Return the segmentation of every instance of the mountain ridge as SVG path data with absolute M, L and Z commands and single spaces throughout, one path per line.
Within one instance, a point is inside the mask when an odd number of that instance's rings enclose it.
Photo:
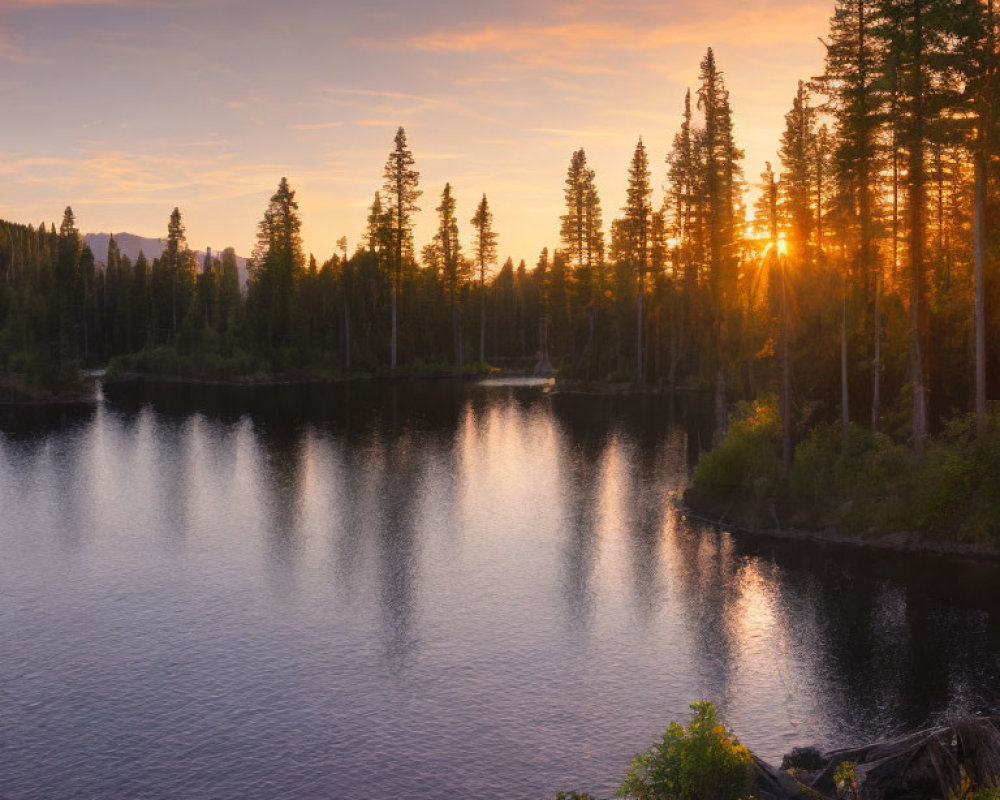
M 122 255 L 126 255 L 133 264 L 141 252 L 151 261 L 162 254 L 165 244 L 165 239 L 141 236 L 127 232 L 111 233 L 86 233 L 83 238 L 94 254 L 96 260 L 101 263 L 105 263 L 109 240 L 113 235 Z M 245 286 L 247 279 L 247 258 L 237 255 L 236 259 L 241 286 Z M 200 270 L 206 255 L 206 250 L 196 250 L 196 256 Z M 220 254 L 224 248 L 213 248 L 211 250 L 213 254 Z

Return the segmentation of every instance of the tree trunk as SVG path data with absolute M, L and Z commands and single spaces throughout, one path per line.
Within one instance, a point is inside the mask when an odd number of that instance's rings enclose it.
M 986 178 L 986 155 L 981 143 L 976 149 L 974 160 L 974 205 L 973 228 L 975 344 L 975 410 L 978 436 L 984 436 L 986 425 L 985 310 L 984 269 L 985 265 L 985 230 Z
M 397 290 L 395 284 L 391 291 L 391 359 L 390 363 L 391 369 L 395 370 L 397 366 Z
M 923 31 L 921 13 L 921 0 L 914 0 L 914 36 L 915 48 L 913 68 L 916 78 L 913 94 L 908 166 L 909 200 L 909 244 L 911 299 L 910 307 L 912 388 L 913 392 L 912 425 L 913 447 L 918 456 L 924 452 L 928 430 L 924 343 L 923 338 L 925 310 L 925 266 L 924 262 L 925 230 L 926 179 L 924 167 L 925 143 L 924 139 L 925 121 L 923 105 Z
M 874 328 L 875 343 L 873 370 L 873 389 L 871 415 L 871 426 L 873 431 L 877 431 L 881 413 L 880 404 L 882 364 L 881 349 L 882 328 L 881 311 L 882 279 L 881 267 L 876 272 L 874 307 Z
M 343 301 L 344 337 L 344 362 L 345 372 L 349 372 L 351 367 L 350 359 L 351 353 L 350 326 L 349 308 L 346 296 Z
M 676 287 L 671 290 L 670 301 L 670 327 L 671 331 L 670 350 L 670 363 L 668 377 L 669 390 L 672 394 L 676 392 L 676 385 L 677 369 L 679 357 L 679 344 L 678 340 L 680 327 L 678 317 L 678 305 Z
M 725 370 L 719 365 L 716 370 L 715 379 L 714 407 L 715 409 L 715 440 L 719 442 L 726 434 L 728 426 L 727 407 L 726 403 Z
M 587 370 L 586 374 L 587 380 L 591 380 L 593 376 L 596 359 L 595 337 L 596 323 L 596 308 L 592 305 L 588 310 L 588 333 L 587 356 Z
M 782 434 L 782 448 L 783 466 L 786 472 L 790 469 L 792 460 L 791 386 L 790 335 L 788 321 L 787 282 L 785 264 L 782 259 L 781 268 L 781 320 L 782 366 L 781 414 Z
M 644 328 L 643 310 L 644 292 L 644 277 L 640 272 L 639 283 L 639 289 L 637 299 L 637 363 L 636 382 L 641 386 L 644 382 L 644 354 L 643 350 L 644 346 L 643 338 Z
M 459 314 L 457 305 L 453 303 L 452 313 L 453 325 L 454 357 L 455 366 L 457 371 L 461 370 L 463 362 L 462 352 L 461 329 Z
M 848 317 L 848 294 L 845 276 L 845 283 L 842 302 L 841 359 L 841 414 L 842 436 L 842 446 L 846 448 L 848 439 L 850 419 L 849 399 L 848 350 L 848 333 L 847 329 Z M 876 333 L 876 353 L 878 350 L 878 337 Z
M 177 268 L 175 264 L 172 269 L 171 286 L 171 299 L 172 321 L 171 338 L 172 344 L 176 344 L 177 320 L 176 297 Z
M 481 301 L 480 305 L 481 315 L 479 357 L 480 362 L 485 364 L 486 360 L 485 355 L 486 312 L 486 295 L 484 283 L 481 283 L 481 293 L 480 291 Z

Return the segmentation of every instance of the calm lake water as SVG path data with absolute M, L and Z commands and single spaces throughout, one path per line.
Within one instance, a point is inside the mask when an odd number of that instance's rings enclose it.
M 242 389 L 119 386 L 94 411 L 3 411 L 0 423 L 0 795 L 4 800 L 158 798 L 175 800 L 500 798 L 540 800 L 564 788 L 612 796 L 633 753 L 648 746 L 695 698 L 713 699 L 746 744 L 773 761 L 795 744 L 844 745 L 899 731 L 961 711 L 995 710 L 1000 700 L 1000 568 L 991 563 L 918 559 L 739 537 L 685 521 L 672 502 L 706 433 L 703 402 L 673 409 L 664 398 L 553 396 L 529 387 L 380 384 L 327 388 Z

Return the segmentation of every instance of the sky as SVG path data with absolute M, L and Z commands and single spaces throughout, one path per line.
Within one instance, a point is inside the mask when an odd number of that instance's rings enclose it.
M 658 0 L 599 0 L 572 3 L 558 0 L 0 0 L 0 218 L 26 223 L 59 222 L 65 205 L 72 205 L 81 231 L 164 236 L 171 208 L 180 207 L 192 248 L 232 246 L 249 256 L 266 203 L 284 175 L 298 195 L 305 247 L 323 261 L 345 235 L 352 251 L 358 243 L 398 125 L 405 127 L 424 191 L 416 224 L 417 250 L 434 235 L 436 207 L 445 181 L 453 185 L 464 242 L 471 240 L 469 221 L 483 192 L 493 208 L 501 255 L 534 264 L 542 247 L 557 247 L 565 176 L 572 152 L 583 146 L 595 172 L 607 224 L 623 205 L 628 164 L 640 135 L 649 152 L 657 204 L 662 197 L 669 146 L 680 123 L 685 89 L 696 88 L 699 61 L 711 45 L 730 91 L 738 143 L 746 150 L 745 175 L 753 183 L 776 149 L 798 81 L 819 74 L 833 0 Z

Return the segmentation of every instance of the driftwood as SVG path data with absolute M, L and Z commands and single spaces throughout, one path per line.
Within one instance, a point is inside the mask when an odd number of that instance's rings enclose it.
M 991 785 L 1000 781 L 1000 716 L 964 719 L 890 740 L 862 747 L 838 750 L 823 755 L 824 767 L 809 771 L 800 769 L 792 786 L 788 780 L 791 776 L 758 760 L 758 796 L 767 800 L 793 800 L 804 797 L 844 798 L 844 788 L 836 785 L 834 776 L 841 764 L 854 763 L 858 800 L 948 800 L 960 796 L 962 782 L 967 779 L 978 785 Z M 794 766 L 802 761 L 804 750 L 788 755 L 783 765 Z M 815 758 L 810 766 L 819 766 Z

